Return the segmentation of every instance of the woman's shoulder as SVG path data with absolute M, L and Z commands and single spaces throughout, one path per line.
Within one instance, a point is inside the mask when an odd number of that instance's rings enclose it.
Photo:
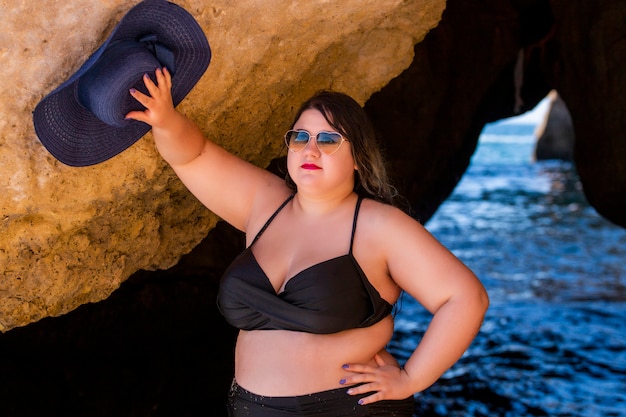
M 412 217 L 403 209 L 394 205 L 366 197 L 364 197 L 361 204 L 362 210 L 364 215 L 371 218 L 372 220 L 376 220 L 392 222 L 400 221 L 401 222 L 416 222 L 416 220 Z
M 366 229 L 371 233 L 378 236 L 385 235 L 398 235 L 418 229 L 423 229 L 422 225 L 414 218 L 398 207 L 369 198 L 364 198 L 361 204 L 361 208 L 359 214 L 359 219 L 365 220 L 360 224 L 364 224 Z
M 250 217 L 246 228 L 246 232 L 254 231 L 259 228 L 282 206 L 292 198 L 293 192 L 286 186 L 279 186 L 269 187 L 263 190 L 259 190 L 252 201 L 252 205 L 250 208 Z

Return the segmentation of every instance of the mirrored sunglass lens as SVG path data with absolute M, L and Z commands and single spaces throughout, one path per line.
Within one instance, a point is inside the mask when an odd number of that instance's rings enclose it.
M 299 131 L 297 132 L 293 132 L 291 136 L 291 142 L 300 145 L 304 145 L 308 142 L 310 137 L 308 133 L 303 131 Z
M 305 147 L 309 140 L 309 136 L 307 132 L 299 131 L 290 131 L 287 136 L 287 143 L 289 148 L 293 151 L 298 151 Z
M 341 141 L 341 137 L 339 134 L 330 132 L 320 132 L 316 138 L 318 146 L 329 147 L 333 147 L 338 145 Z

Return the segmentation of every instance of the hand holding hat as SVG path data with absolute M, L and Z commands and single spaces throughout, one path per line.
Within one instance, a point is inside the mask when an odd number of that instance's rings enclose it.
M 149 95 L 147 95 L 134 88 L 130 90 L 130 94 L 147 109 L 143 111 L 139 110 L 132 111 L 127 114 L 126 118 L 143 122 L 155 128 L 158 128 L 167 124 L 168 116 L 175 113 L 173 102 L 171 95 L 172 79 L 170 74 L 167 68 L 155 70 L 156 83 L 146 74 L 144 77 L 144 83 Z
M 142 106 L 128 92 L 132 89 L 148 94 L 144 81 L 145 74 L 153 74 L 156 68 L 166 67 L 171 75 L 170 89 L 173 107 L 178 105 L 206 71 L 211 59 L 211 50 L 201 27 L 189 13 L 179 6 L 164 0 L 144 0 L 131 9 L 122 19 L 108 38 L 74 75 L 40 101 L 33 113 L 35 130 L 41 142 L 56 159 L 70 166 L 86 166 L 96 164 L 109 159 L 128 148 L 150 130 L 149 124 L 126 117 L 130 112 L 143 110 Z
M 171 92 L 172 82 L 171 74 L 166 67 L 155 71 L 156 83 L 147 74 L 143 77 L 148 94 L 133 89 L 128 93 L 146 109 L 128 112 L 126 118 L 140 121 L 152 126 L 155 144 L 161 155 L 171 166 L 178 165 L 183 165 L 194 159 L 203 152 L 205 143 L 204 137 L 197 126 L 174 108 Z M 197 136 L 202 140 L 193 140 Z

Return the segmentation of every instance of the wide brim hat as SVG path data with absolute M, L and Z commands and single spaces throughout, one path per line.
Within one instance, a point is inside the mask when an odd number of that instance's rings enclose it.
M 203 30 L 190 13 L 181 7 L 164 0 L 144 0 L 129 10 L 106 40 L 70 78 L 40 101 L 33 112 L 34 127 L 39 140 L 56 159 L 70 166 L 89 166 L 108 160 L 131 146 L 152 128 L 143 122 L 125 119 L 126 114 L 131 111 L 145 109 L 129 93 L 131 87 L 148 94 L 143 81 L 144 73 L 154 77 L 154 71 L 158 68 L 166 67 L 172 75 L 172 97 L 175 107 L 187 95 L 205 72 L 211 60 L 211 50 Z

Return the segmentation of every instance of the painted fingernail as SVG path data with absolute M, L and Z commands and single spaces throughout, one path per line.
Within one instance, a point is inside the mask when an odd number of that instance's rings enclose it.
M 359 405 L 363 405 L 364 404 L 364 400 L 362 399 L 361 398 L 358 402 Z
M 343 385 L 344 384 L 346 383 L 346 379 L 342 379 L 338 382 Z
M 345 364 L 343 365 L 342 366 L 343 369 L 348 369 L 349 367 L 349 365 L 347 364 Z
M 129 90 L 131 94 L 132 94 L 136 93 L 136 89 L 134 88 L 132 88 Z
M 352 389 L 349 389 L 345 392 L 349 395 L 352 395 Z

